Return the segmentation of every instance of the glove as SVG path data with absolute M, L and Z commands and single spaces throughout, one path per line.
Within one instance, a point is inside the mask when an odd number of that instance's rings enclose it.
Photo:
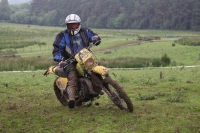
M 61 60 L 58 64 L 59 67 L 64 67 L 66 64 L 66 62 L 62 61 Z
M 101 38 L 98 36 L 96 35 L 92 37 L 92 40 L 93 44 L 97 46 L 98 45 L 101 43 Z

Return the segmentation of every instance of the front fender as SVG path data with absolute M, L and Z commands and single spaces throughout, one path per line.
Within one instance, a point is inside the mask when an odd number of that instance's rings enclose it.
M 92 70 L 92 71 L 101 75 L 104 76 L 109 73 L 109 69 L 103 66 L 95 66 Z

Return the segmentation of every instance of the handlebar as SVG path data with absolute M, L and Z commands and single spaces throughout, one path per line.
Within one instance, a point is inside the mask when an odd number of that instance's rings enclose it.
M 65 69 L 68 65 L 74 63 L 72 62 L 76 62 L 76 58 L 75 60 L 74 56 L 72 56 L 68 59 L 63 61 L 66 63 L 63 68 Z M 88 47 L 85 49 L 88 49 L 90 52 L 90 48 L 93 46 L 94 46 L 98 45 L 101 41 L 99 39 L 98 41 L 90 42 Z

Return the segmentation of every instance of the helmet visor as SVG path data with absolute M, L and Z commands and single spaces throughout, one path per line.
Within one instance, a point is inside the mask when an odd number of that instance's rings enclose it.
M 78 29 L 80 24 L 81 23 L 68 23 L 67 26 L 68 29 Z

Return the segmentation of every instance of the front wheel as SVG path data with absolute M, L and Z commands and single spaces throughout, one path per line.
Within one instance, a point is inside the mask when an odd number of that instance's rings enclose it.
M 113 101 L 115 105 L 119 107 L 120 109 L 130 111 L 128 112 L 133 112 L 133 105 L 130 99 L 123 89 L 116 81 L 112 80 L 112 78 L 108 76 L 109 77 L 105 77 L 103 81 L 108 85 L 108 88 L 111 94 L 111 97 L 110 97 L 112 101 Z

